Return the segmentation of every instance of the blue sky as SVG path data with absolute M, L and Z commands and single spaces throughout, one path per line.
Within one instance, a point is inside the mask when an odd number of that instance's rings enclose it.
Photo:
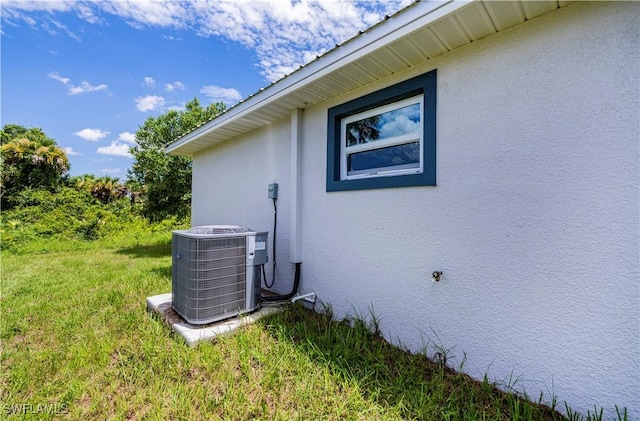
M 125 178 L 132 161 L 127 149 L 135 143 L 134 132 L 149 117 L 161 114 L 172 108 L 180 109 L 196 96 L 204 105 L 221 100 L 229 106 L 277 80 L 341 42 L 350 38 L 408 4 L 410 0 L 352 2 L 348 1 L 205 1 L 1 1 L 1 101 L 0 116 L 1 124 L 15 124 L 41 128 L 68 152 L 72 176 L 87 173 Z

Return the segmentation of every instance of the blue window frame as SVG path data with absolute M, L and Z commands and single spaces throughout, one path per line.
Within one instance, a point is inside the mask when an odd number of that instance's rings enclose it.
M 436 70 L 427 73 L 332 108 L 328 110 L 327 169 L 326 192 L 337 191 L 432 185 L 436 185 L 436 126 Z

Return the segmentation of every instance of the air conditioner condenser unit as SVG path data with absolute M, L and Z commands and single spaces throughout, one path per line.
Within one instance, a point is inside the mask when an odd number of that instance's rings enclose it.
M 261 284 L 260 267 L 268 261 L 267 246 L 268 232 L 253 231 L 246 227 L 233 225 L 206 225 L 184 230 L 173 231 L 172 242 L 172 305 L 176 312 L 190 324 L 206 324 L 232 317 L 240 313 L 254 311 L 258 305 Z

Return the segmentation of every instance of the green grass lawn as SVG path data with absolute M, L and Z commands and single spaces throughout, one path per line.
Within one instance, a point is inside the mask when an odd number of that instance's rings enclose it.
M 329 315 L 312 313 L 299 305 L 267 317 L 228 336 L 190 348 L 159 319 L 146 312 L 145 297 L 171 291 L 170 235 L 164 234 L 147 241 L 98 241 L 91 243 L 40 242 L 23 254 L 2 254 L 1 338 L 2 344 L 0 389 L 2 417 L 34 419 L 230 419 L 309 420 L 460 419 L 476 420 L 563 419 L 557 412 L 495 389 L 491 384 L 472 380 L 431 362 L 424 355 L 414 355 L 386 343 L 360 322 L 354 328 L 333 319 Z

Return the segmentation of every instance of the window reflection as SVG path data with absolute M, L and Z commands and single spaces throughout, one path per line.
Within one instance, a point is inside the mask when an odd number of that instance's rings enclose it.
M 350 154 L 347 158 L 347 167 L 348 175 L 355 175 L 360 172 L 375 169 L 382 171 L 392 168 L 400 168 L 404 169 L 413 168 L 418 168 L 420 161 L 420 147 L 419 142 L 413 142 L 411 143 Z
M 398 109 L 372 116 L 346 124 L 346 146 L 352 146 L 409 134 L 413 133 L 418 134 L 420 130 L 420 104 L 416 103 Z

